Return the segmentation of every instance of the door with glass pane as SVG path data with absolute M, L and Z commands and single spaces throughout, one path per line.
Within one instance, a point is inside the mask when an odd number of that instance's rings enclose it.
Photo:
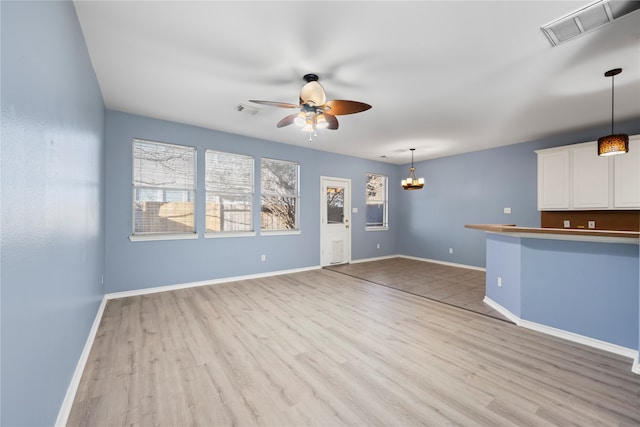
M 350 187 L 351 181 L 348 179 L 321 177 L 321 266 L 337 264 L 350 263 L 351 253 L 351 208 Z

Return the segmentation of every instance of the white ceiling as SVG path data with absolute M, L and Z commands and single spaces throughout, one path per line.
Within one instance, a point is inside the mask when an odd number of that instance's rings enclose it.
M 410 163 L 409 148 L 416 148 L 416 161 L 523 142 L 611 123 L 611 79 L 602 75 L 611 68 L 622 67 L 623 73 L 615 77 L 615 121 L 640 120 L 640 11 L 636 11 L 608 25 L 553 48 L 539 27 L 590 3 L 583 1 L 339 1 L 232 1 L 74 1 L 107 108 L 241 135 L 398 164 Z M 277 129 L 276 122 L 293 111 L 248 103 L 249 98 L 297 104 L 304 73 L 317 73 L 329 99 L 348 99 L 372 104 L 373 108 L 362 113 L 339 117 L 339 130 L 320 130 L 312 143 L 295 125 Z M 235 111 L 239 103 L 260 109 L 256 115 Z

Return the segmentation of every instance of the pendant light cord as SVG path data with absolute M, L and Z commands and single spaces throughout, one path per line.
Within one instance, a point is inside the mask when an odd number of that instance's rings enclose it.
M 612 110 L 611 129 L 611 133 L 613 136 L 614 132 L 614 83 L 615 75 L 612 75 L 612 99 Z

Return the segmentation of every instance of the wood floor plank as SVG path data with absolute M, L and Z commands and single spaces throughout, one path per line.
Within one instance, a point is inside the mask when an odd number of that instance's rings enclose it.
M 485 294 L 485 271 L 476 270 L 399 257 L 395 258 L 352 264 L 343 264 L 326 267 L 327 269 L 356 277 L 375 283 L 401 290 L 502 320 L 509 321 L 503 315 L 483 302 Z
M 629 359 L 518 327 L 506 322 L 326 269 L 112 300 L 108 302 L 68 420 L 68 426 L 136 425 L 179 426 L 233 426 L 448 425 L 465 426 L 640 425 L 640 376 L 632 374 Z M 446 281 L 479 280 L 477 275 L 437 267 L 430 282 L 421 270 L 405 274 L 436 286 Z M 411 263 L 387 263 L 392 275 L 411 268 Z

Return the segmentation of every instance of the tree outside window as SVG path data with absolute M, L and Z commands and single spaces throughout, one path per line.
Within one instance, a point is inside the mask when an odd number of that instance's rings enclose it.
M 299 163 L 263 158 L 261 162 L 261 230 L 266 231 L 298 230 L 299 177 Z

